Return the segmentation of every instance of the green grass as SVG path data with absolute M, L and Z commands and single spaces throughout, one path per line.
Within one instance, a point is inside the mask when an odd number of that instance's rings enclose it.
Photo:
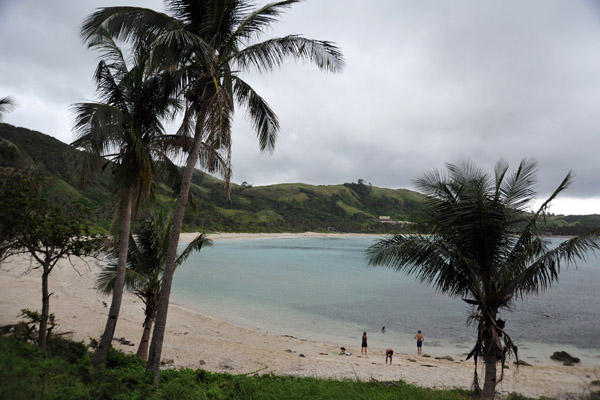
M 135 356 L 112 350 L 106 366 L 97 371 L 92 370 L 89 351 L 84 344 L 57 338 L 53 339 L 47 352 L 36 346 L 12 337 L 1 337 L 0 344 L 0 399 L 154 399 L 171 399 L 175 400 L 196 399 L 271 399 L 275 400 L 298 399 L 372 399 L 427 400 L 431 399 L 450 400 L 469 399 L 469 393 L 463 390 L 437 390 L 422 388 L 402 382 L 362 382 L 354 380 L 326 380 L 314 378 L 285 377 L 272 375 L 254 376 L 213 373 L 202 370 L 183 369 L 162 371 L 159 389 L 153 389 L 151 376 L 147 374 L 141 361 Z

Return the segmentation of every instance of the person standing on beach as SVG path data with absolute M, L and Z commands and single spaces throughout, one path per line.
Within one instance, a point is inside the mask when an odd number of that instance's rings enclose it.
M 386 331 L 386 329 L 384 325 L 381 330 L 382 333 L 385 333 Z
M 386 366 L 389 358 L 389 362 L 391 366 L 392 365 L 392 361 L 393 353 L 394 353 L 393 349 L 389 348 L 387 348 L 386 351 Z
M 421 332 L 420 329 L 417 334 L 417 335 L 413 338 L 417 340 L 417 346 L 418 354 L 421 354 L 422 352 L 422 345 L 424 341 L 424 337 Z
M 361 355 L 363 352 L 366 356 L 367 352 L 367 336 L 366 332 L 363 332 L 362 338 L 361 351 Z

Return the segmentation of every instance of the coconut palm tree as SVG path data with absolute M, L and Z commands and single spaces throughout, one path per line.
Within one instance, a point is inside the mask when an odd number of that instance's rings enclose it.
M 280 17 L 281 12 L 299 0 L 280 1 L 257 8 L 248 0 L 166 0 L 169 15 L 146 9 L 127 7 L 113 7 L 100 9 L 85 20 L 82 30 L 83 37 L 91 37 L 98 29 L 108 29 L 115 37 L 137 43 L 147 34 L 156 35 L 153 50 L 153 66 L 170 69 L 177 65 L 183 76 L 182 85 L 187 107 L 179 134 L 193 138 L 182 179 L 182 183 L 174 216 L 174 223 L 147 368 L 155 372 L 155 384 L 158 384 L 158 371 L 166 322 L 177 245 L 190 186 L 192 173 L 198 159 L 198 148 L 201 142 L 209 143 L 216 149 L 222 149 L 227 160 L 231 161 L 231 122 L 236 102 L 246 108 L 256 130 L 261 151 L 273 151 L 279 128 L 277 115 L 240 75 L 252 67 L 262 71 L 269 71 L 282 65 L 285 58 L 289 57 L 312 62 L 325 71 L 338 72 L 343 66 L 343 58 L 338 48 L 330 42 L 307 39 L 296 35 L 257 41 L 266 29 Z M 230 168 L 227 169 L 226 182 L 230 179 Z
M 462 299 L 473 306 L 472 320 L 477 325 L 477 341 L 468 358 L 473 357 L 475 362 L 474 389 L 486 399 L 493 399 L 497 380 L 497 363 L 511 353 L 517 356 L 517 348 L 507 333 L 501 313 L 519 298 L 545 290 L 557 281 L 560 270 L 585 257 L 587 251 L 600 248 L 600 231 L 567 240 L 555 248 L 550 248 L 537 226 L 552 200 L 571 183 L 570 172 L 554 192 L 534 214 L 528 211 L 535 196 L 536 166 L 533 161 L 523 160 L 514 174 L 508 175 L 508 163 L 501 161 L 497 163 L 493 177 L 470 163 L 447 164 L 447 173 L 434 171 L 417 180 L 416 187 L 429 197 L 428 234 L 398 235 L 380 241 L 368 249 L 371 265 L 379 265 L 406 272 L 431 285 L 437 290 Z M 477 374 L 477 361 L 481 356 L 486 364 L 483 392 L 479 390 Z
M 124 54 L 107 31 L 98 31 L 89 43 L 90 47 L 100 49 L 103 58 L 99 63 L 94 77 L 97 84 L 97 91 L 100 101 L 75 104 L 72 108 L 75 116 L 74 129 L 76 140 L 71 144 L 86 151 L 83 164 L 83 176 L 87 179 L 99 170 L 108 159 L 113 170 L 113 186 L 119 197 L 118 207 L 119 211 L 119 254 L 127 254 L 132 216 L 136 215 L 142 201 L 147 198 L 159 175 L 169 176 L 168 182 L 178 182 L 178 171 L 169 158 L 169 141 L 164 134 L 162 120 L 172 115 L 172 109 L 177 108 L 178 103 L 172 96 L 174 82 L 168 74 L 148 74 L 146 69 L 149 51 L 148 44 L 141 43 L 134 48 L 130 67 Z M 126 257 L 119 257 L 111 305 L 105 329 L 93 359 L 96 368 L 106 359 L 114 333 L 121 305 L 126 266 Z M 134 195 L 136 199 L 135 210 L 133 204 Z
M 143 325 L 143 332 L 138 349 L 137 354 L 142 360 L 147 360 L 150 335 L 155 317 L 168 246 L 172 228 L 172 218 L 166 218 L 163 212 L 153 214 L 149 219 L 143 222 L 136 238 L 130 237 L 125 284 L 126 288 L 132 291 L 144 304 L 145 319 Z M 117 273 L 117 263 L 111 263 L 102 268 L 97 280 L 97 289 L 106 294 L 111 294 L 114 290 Z M 182 264 L 193 251 L 200 251 L 202 247 L 212 245 L 212 241 L 203 234 L 200 234 L 190 242 L 176 260 L 176 267 Z M 118 246 L 114 246 L 110 254 L 113 259 L 119 259 Z

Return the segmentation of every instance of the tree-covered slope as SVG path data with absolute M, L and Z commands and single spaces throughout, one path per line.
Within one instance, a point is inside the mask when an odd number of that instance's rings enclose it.
M 229 200 L 222 181 L 197 169 L 193 177 L 192 190 L 195 202 L 187 209 L 185 230 L 263 232 L 324 230 L 347 232 L 394 232 L 406 225 L 394 222 L 419 222 L 419 216 L 424 204 L 424 197 L 419 193 L 406 189 L 387 189 L 365 184 L 363 180 L 337 185 L 312 185 L 303 183 L 283 184 L 256 187 L 232 184 Z M 86 185 L 81 185 L 81 152 L 45 134 L 0 123 L 0 168 L 31 168 L 50 180 L 49 196 L 57 201 L 77 200 L 94 209 L 99 227 L 108 228 L 113 215 L 114 197 L 111 192 L 111 175 L 109 167 Z M 548 233 L 563 234 L 575 234 L 600 226 L 600 215 L 584 216 L 548 216 L 543 227 Z M 170 211 L 174 207 L 175 197 L 166 186 L 161 186 L 154 196 L 156 207 Z M 379 221 L 379 216 L 388 216 L 392 222 L 383 223 Z

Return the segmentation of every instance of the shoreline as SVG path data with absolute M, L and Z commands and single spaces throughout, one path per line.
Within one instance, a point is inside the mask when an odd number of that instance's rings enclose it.
M 236 374 L 272 373 L 278 375 L 310 376 L 324 378 L 390 381 L 401 380 L 421 386 L 439 388 L 469 388 L 473 377 L 474 365 L 472 361 L 452 361 L 421 357 L 414 354 L 394 354 L 394 366 L 385 365 L 384 349 L 370 348 L 368 356 L 361 355 L 358 345 L 350 346 L 351 356 L 333 355 L 340 349 L 335 345 L 287 334 L 275 334 L 259 329 L 253 330 L 193 310 L 172 302 L 169 311 L 168 322 L 163 351 L 163 361 L 170 361 L 163 368 L 174 367 L 201 368 L 209 371 Z M 90 338 L 98 338 L 103 331 L 108 309 L 102 302 L 110 303 L 110 298 L 102 295 L 93 289 L 96 272 L 99 268 L 95 260 L 74 263 L 79 273 L 64 259 L 50 275 L 50 312 L 56 314 L 57 332 L 73 331 L 72 339 L 88 343 Z M 600 367 L 566 366 L 548 363 L 517 367 L 511 362 L 502 381 L 496 388 L 503 394 L 515 392 L 534 397 L 545 396 L 560 397 L 570 393 L 588 393 L 591 389 L 589 382 L 600 379 Z M 22 308 L 41 309 L 41 281 L 39 269 L 23 274 L 30 266 L 29 260 L 22 257 L 14 257 L 0 264 L 0 325 L 17 322 L 17 316 Z M 113 342 L 114 346 L 128 352 L 135 352 L 142 333 L 143 303 L 128 292 L 124 297 L 121 313 L 114 338 L 124 337 L 137 345 L 132 347 Z M 224 233 L 207 235 L 213 241 L 308 237 L 340 237 L 348 234 L 307 232 L 288 234 L 270 234 Z M 183 244 L 198 233 L 184 233 L 181 238 Z

